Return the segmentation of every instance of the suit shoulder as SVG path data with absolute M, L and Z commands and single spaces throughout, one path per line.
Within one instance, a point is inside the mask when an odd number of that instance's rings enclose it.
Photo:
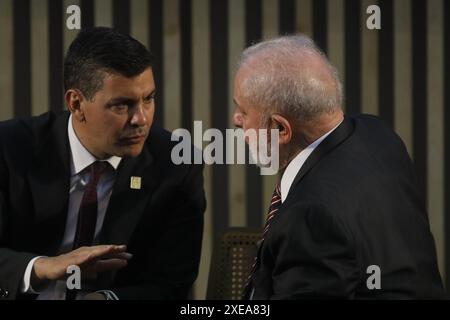
M 16 148 L 23 146 L 27 146 L 34 145 L 38 143 L 47 136 L 53 123 L 57 116 L 54 112 L 48 112 L 38 116 L 33 116 L 16 118 L 0 122 L 0 144 L 5 148 L 11 147 Z
M 169 131 L 157 125 L 153 125 L 150 131 L 149 136 L 147 139 L 146 144 L 149 149 L 153 155 L 158 155 L 160 156 L 168 154 L 170 156 L 171 151 L 173 147 L 177 142 L 171 139 L 172 135 Z
M 360 114 L 351 116 L 350 117 L 354 122 L 358 131 L 363 128 L 369 131 L 375 132 L 378 134 L 382 132 L 391 135 L 396 134 L 392 128 L 386 121 L 379 117 L 374 115 L 366 114 Z

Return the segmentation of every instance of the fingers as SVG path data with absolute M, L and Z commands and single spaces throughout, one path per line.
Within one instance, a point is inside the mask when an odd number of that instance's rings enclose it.
M 127 248 L 126 247 L 125 245 L 119 245 L 121 246 L 113 245 L 101 245 L 97 246 L 89 247 L 91 249 L 89 257 L 92 259 L 97 259 L 102 257 L 106 255 L 116 254 L 125 252 Z
M 127 266 L 128 263 L 127 260 L 121 259 L 109 259 L 107 260 L 100 260 L 95 263 L 94 269 L 96 273 L 100 273 L 108 271 L 118 270 L 123 268 Z
M 123 252 L 119 253 L 109 254 L 102 256 L 101 260 L 102 259 L 118 259 L 129 260 L 134 256 L 130 253 L 126 252 Z
M 99 246 L 86 247 L 82 247 L 68 254 L 70 256 L 75 257 L 71 264 L 79 265 L 88 263 L 102 258 L 108 256 L 113 256 L 119 254 L 125 253 L 126 249 L 127 249 L 125 245 L 97 245 Z

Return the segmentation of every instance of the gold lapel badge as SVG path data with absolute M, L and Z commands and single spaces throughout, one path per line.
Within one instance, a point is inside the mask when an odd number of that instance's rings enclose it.
M 141 177 L 132 176 L 130 180 L 130 188 L 133 189 L 140 190 L 141 188 Z

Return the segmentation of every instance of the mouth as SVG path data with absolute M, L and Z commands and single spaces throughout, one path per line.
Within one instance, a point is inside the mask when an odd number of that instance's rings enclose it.
M 137 135 L 135 136 L 125 137 L 120 139 L 121 144 L 130 145 L 140 144 L 144 141 L 146 136 L 144 135 Z

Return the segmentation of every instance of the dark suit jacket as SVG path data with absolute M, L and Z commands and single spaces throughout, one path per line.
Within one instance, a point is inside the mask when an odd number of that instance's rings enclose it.
M 444 292 L 437 266 L 435 247 L 426 212 L 416 188 L 412 164 L 403 143 L 394 132 L 373 116 L 346 117 L 342 124 L 317 147 L 307 160 L 296 177 L 288 195 L 275 217 L 260 251 L 260 265 L 254 276 L 254 299 L 295 299 L 308 298 L 378 299 L 441 298 Z M 372 284 L 374 271 L 367 272 L 367 268 L 372 265 L 380 266 L 381 274 L 380 281 L 381 289 L 369 290 L 367 280 Z
M 134 255 L 127 267 L 115 273 L 105 273 L 98 279 L 97 288 L 113 290 L 120 299 L 184 299 L 197 276 L 200 256 L 203 226 L 203 214 L 206 206 L 203 187 L 202 167 L 197 165 L 173 165 L 170 157 L 173 144 L 170 133 L 153 126 L 142 152 L 138 157 L 123 159 L 120 165 L 100 237 L 101 244 L 128 244 L 128 251 Z M 54 256 L 64 234 L 69 195 L 70 167 L 69 163 L 70 155 L 67 130 L 69 112 L 57 116 L 51 112 L 41 116 L 7 121 L 0 124 L 0 296 L 4 299 L 22 298 L 19 289 L 27 263 L 37 255 Z M 142 176 L 142 188 L 138 190 L 130 189 L 130 176 Z

